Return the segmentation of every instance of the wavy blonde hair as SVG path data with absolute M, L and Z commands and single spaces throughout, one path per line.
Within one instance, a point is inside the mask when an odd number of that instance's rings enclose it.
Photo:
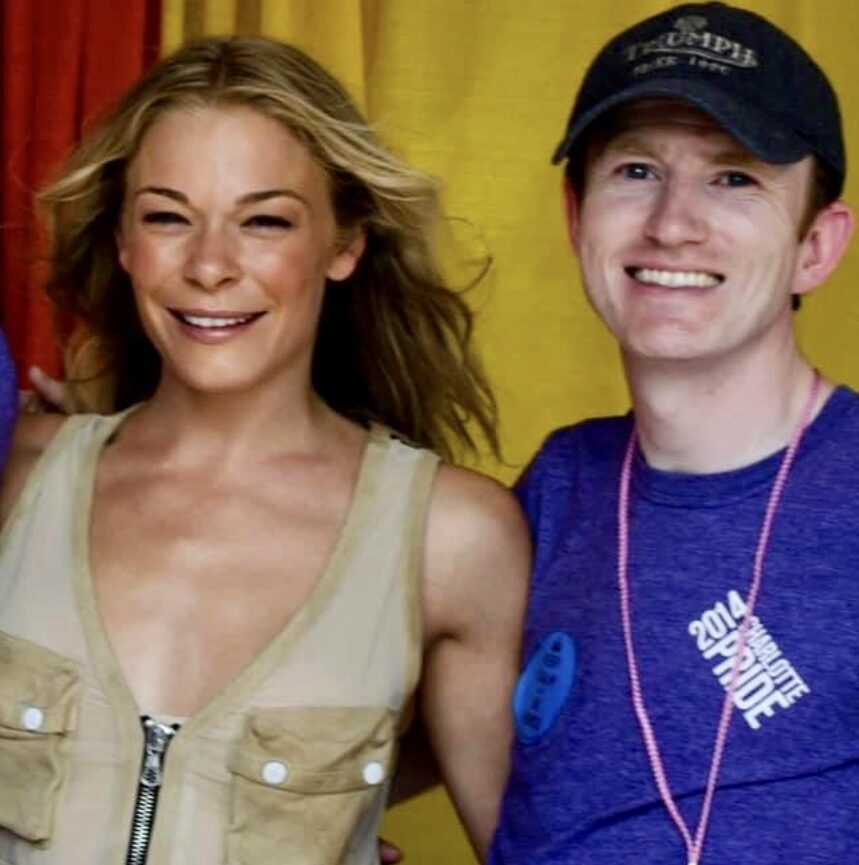
M 152 395 L 160 374 L 160 359 L 139 323 L 128 277 L 119 264 L 115 240 L 125 188 L 126 171 L 148 129 L 166 110 L 244 105 L 280 122 L 306 146 L 328 175 L 335 215 L 341 231 L 364 230 L 367 247 L 352 277 L 325 292 L 313 362 L 313 387 L 332 408 L 361 422 L 378 421 L 449 458 L 458 447 L 476 451 L 473 428 L 498 455 L 496 403 L 472 348 L 473 316 L 460 294 L 444 283 L 432 241 L 441 219 L 435 182 L 386 151 L 339 82 L 298 48 L 265 38 L 210 38 L 184 47 L 154 66 L 88 133 L 69 158 L 55 182 L 39 196 L 48 216 L 50 243 L 47 291 L 60 310 L 75 313 L 95 340 L 99 379 L 108 383 L 108 408 L 119 409 Z

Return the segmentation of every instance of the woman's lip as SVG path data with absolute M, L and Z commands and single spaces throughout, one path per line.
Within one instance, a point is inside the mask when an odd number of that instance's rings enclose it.
M 262 312 L 241 313 L 237 312 L 211 312 L 168 309 L 171 315 L 177 323 L 182 333 L 192 340 L 206 344 L 217 344 L 227 341 L 244 333 L 260 318 L 266 313 Z
M 211 328 L 217 329 L 247 324 L 265 314 L 259 311 L 248 312 L 232 311 L 209 311 L 201 310 L 169 309 L 170 314 L 180 322 L 189 326 L 206 329 Z

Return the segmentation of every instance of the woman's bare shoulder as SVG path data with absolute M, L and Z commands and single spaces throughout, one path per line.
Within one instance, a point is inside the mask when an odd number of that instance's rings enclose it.
M 429 597 L 449 610 L 460 609 L 460 604 L 480 597 L 486 605 L 521 605 L 530 566 L 530 538 L 526 522 L 518 502 L 509 489 L 493 479 L 466 468 L 442 465 L 439 470 L 429 515 L 425 556 L 425 588 Z
M 5 521 L 36 463 L 60 427 L 67 419 L 66 415 L 42 413 L 21 413 L 16 424 L 14 436 L 3 473 L 2 491 L 0 489 L 0 520 Z
M 499 532 L 525 530 L 521 509 L 515 497 L 509 489 L 491 477 L 467 468 L 442 463 L 439 468 L 430 512 L 436 520 L 448 525 L 448 530 L 458 530 L 467 539 L 473 537 L 473 530 Z

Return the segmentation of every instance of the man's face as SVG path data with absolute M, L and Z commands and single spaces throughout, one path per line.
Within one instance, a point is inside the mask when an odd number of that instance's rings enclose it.
M 631 104 L 618 112 L 610 135 L 593 145 L 587 157 L 583 201 L 569 200 L 570 228 L 590 302 L 620 343 L 628 360 L 681 361 L 716 359 L 729 354 L 792 344 L 791 293 L 809 290 L 804 280 L 805 245 L 812 241 L 799 237 L 814 168 L 810 157 L 790 165 L 774 165 L 758 160 L 700 111 L 680 103 L 650 100 Z

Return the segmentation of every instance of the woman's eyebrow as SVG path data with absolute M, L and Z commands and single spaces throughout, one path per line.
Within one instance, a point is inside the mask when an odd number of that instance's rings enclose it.
M 144 194 L 153 194 L 163 196 L 187 205 L 190 202 L 185 194 L 177 190 L 167 187 L 148 185 L 135 189 L 133 195 L 138 196 Z
M 237 199 L 237 203 L 241 205 L 257 203 L 279 197 L 285 197 L 297 200 L 308 206 L 307 200 L 300 193 L 288 188 L 276 188 L 265 190 L 255 191 L 244 194 Z M 152 185 L 147 185 L 135 190 L 133 195 L 138 196 L 142 194 L 153 194 L 163 196 L 182 204 L 187 205 L 191 204 L 188 197 L 180 191 L 172 188 Z

